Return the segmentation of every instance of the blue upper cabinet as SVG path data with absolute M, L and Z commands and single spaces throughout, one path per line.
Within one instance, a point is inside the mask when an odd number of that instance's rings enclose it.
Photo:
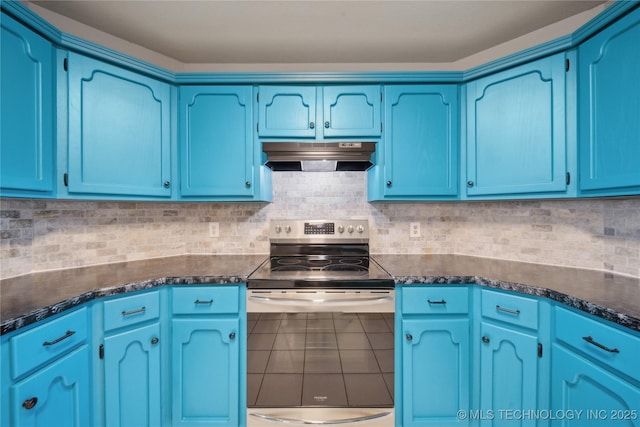
M 259 113 L 258 120 L 258 136 L 268 138 L 286 138 L 319 139 L 341 137 L 379 137 L 381 133 L 381 90 L 379 85 L 316 86 L 260 86 L 258 102 Z
M 579 48 L 578 91 L 579 137 L 579 189 L 582 195 L 619 195 L 640 194 L 640 12 L 640 8 L 632 12 L 584 43 Z
M 54 129 L 55 93 L 54 50 L 49 42 L 3 13 L 1 21 L 0 73 L 2 77 L 0 81 L 0 186 L 0 196 L 55 197 L 54 160 L 55 133 Z
M 458 139 L 459 119 L 458 86 L 454 85 L 401 85 L 397 86 L 386 86 L 384 107 L 385 123 L 384 137 L 378 148 L 376 166 L 369 172 L 369 200 L 386 200 L 454 199 L 458 194 L 459 137 Z
M 68 154 L 68 191 L 71 196 L 80 195 L 116 196 L 120 198 L 168 198 L 172 195 L 171 170 L 171 118 L 170 113 L 171 93 L 169 85 L 136 73 L 74 53 L 69 53 L 68 62 L 69 119 Z
M 363 86 L 328 86 L 323 88 L 323 119 L 322 124 L 324 137 L 379 137 L 381 133 L 381 90 L 379 85 L 367 85 Z
M 565 54 L 561 53 L 482 78 L 466 84 L 467 108 L 466 175 L 466 196 L 471 198 L 481 196 L 494 198 L 507 197 L 560 197 L 565 195 L 571 178 L 567 166 L 567 145 L 565 115 Z
M 262 137 L 282 137 L 315 138 L 316 134 L 316 88 L 312 86 L 260 86 L 258 102 L 259 111 L 258 124 L 258 135 Z
M 232 198 L 249 200 L 253 198 L 258 180 L 254 175 L 253 127 L 252 88 L 248 86 L 185 86 L 180 88 L 179 97 L 179 138 L 181 185 L 180 192 L 182 197 Z

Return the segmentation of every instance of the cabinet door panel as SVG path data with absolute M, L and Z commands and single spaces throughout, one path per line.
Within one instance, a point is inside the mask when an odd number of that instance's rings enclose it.
M 158 323 L 150 325 L 107 337 L 104 344 L 105 394 L 105 403 L 106 425 L 110 427 L 134 427 L 141 426 L 152 427 L 161 425 L 161 396 L 160 389 L 162 373 L 160 367 L 160 343 L 153 340 L 160 337 L 160 329 Z
M 300 86 L 260 86 L 259 91 L 259 136 L 284 137 L 293 137 L 314 138 L 316 134 L 316 88 L 312 86 L 308 87 Z
M 482 341 L 480 351 L 480 408 L 484 414 L 488 414 L 492 411 L 495 416 L 494 420 L 483 420 L 483 425 L 499 425 L 507 421 L 500 417 L 500 411 L 509 410 L 538 410 L 538 352 L 537 347 L 538 341 L 535 336 L 483 322 L 481 326 Z M 536 426 L 536 419 L 523 419 L 521 426 Z
M 571 419 L 558 419 L 552 425 L 568 427 L 593 427 L 606 425 L 632 427 L 640 427 L 640 389 L 635 387 L 609 372 L 586 360 L 560 345 L 554 344 L 552 351 L 552 378 L 551 382 L 552 410 L 581 415 Z
M 171 196 L 170 181 L 170 92 L 169 85 L 117 67 L 75 54 L 69 53 L 69 193 L 167 197 Z
M 323 136 L 328 137 L 351 136 L 349 137 L 368 136 L 374 137 L 381 135 L 381 111 L 380 86 L 375 85 L 371 86 L 330 86 L 323 88 Z
M 565 84 L 564 53 L 554 56 L 512 69 L 469 83 L 467 87 L 467 114 L 468 118 L 467 137 L 467 192 L 468 196 L 556 192 L 566 191 L 566 169 Z
M 239 196 L 250 197 L 253 193 L 253 180 L 252 87 L 214 87 L 184 87 L 180 89 L 180 142 L 181 164 L 181 194 L 185 196 Z
M 403 320 L 403 403 L 403 426 L 436 425 L 434 426 L 462 425 L 457 411 L 469 409 L 470 378 L 469 355 L 470 334 L 469 321 L 465 319 L 408 319 Z
M 581 190 L 605 190 L 612 189 L 622 194 L 638 194 L 640 190 L 640 81 L 640 56 L 637 51 L 640 38 L 640 8 L 584 43 L 579 48 L 579 155 L 580 179 L 579 186 Z
M 229 319 L 177 319 L 173 320 L 173 408 L 173 420 L 175 426 L 199 426 L 204 425 L 237 426 L 239 415 L 239 322 L 237 318 Z
M 3 77 L 0 81 L 0 123 L 0 183 L 2 187 L 2 195 L 10 196 L 21 195 L 48 197 L 54 196 L 54 119 L 55 115 L 53 49 L 50 43 L 6 15 L 2 13 L 0 43 L 0 73 Z
M 384 166 L 383 182 L 380 183 L 385 197 L 440 196 L 456 196 L 458 191 L 458 106 L 457 87 L 440 85 L 426 86 L 388 86 L 385 91 L 385 136 L 382 162 Z
M 89 377 L 89 350 L 84 346 L 46 367 L 13 386 L 11 390 L 12 427 L 81 427 L 91 425 L 90 411 L 91 393 Z M 29 410 L 30 402 L 34 405 Z

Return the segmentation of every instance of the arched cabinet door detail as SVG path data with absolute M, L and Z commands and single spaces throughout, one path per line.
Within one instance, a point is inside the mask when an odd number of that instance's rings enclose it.
M 466 85 L 467 94 L 466 195 L 470 197 L 477 196 L 558 193 L 565 193 L 570 182 L 567 176 L 567 144 L 565 114 L 565 54 L 561 53 L 471 82 Z
M 184 197 L 233 197 L 251 199 L 255 193 L 256 183 L 254 159 L 252 124 L 253 118 L 252 88 L 248 86 L 231 87 L 225 86 L 186 86 L 180 88 L 179 111 L 179 142 L 181 179 L 180 194 Z
M 69 163 L 68 190 L 70 194 L 89 194 L 168 198 L 172 195 L 171 164 L 170 85 L 124 69 L 73 53 L 69 53 L 69 142 L 68 159 Z
M 262 137 L 283 137 L 316 138 L 316 86 L 260 86 L 258 103 L 259 107 L 258 135 Z
M 328 137 L 379 137 L 381 133 L 381 90 L 379 85 L 366 85 L 364 86 L 328 86 L 323 88 L 323 136 Z
M 0 142 L 0 196 L 55 197 L 54 162 L 55 133 L 54 129 L 55 107 L 55 93 L 54 50 L 50 43 L 3 13 L 0 23 L 1 30 L 0 41 L 0 73 L 2 77 L 0 84 Z

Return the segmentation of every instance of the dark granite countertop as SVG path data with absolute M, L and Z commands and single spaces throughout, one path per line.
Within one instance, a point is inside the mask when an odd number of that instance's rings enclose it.
M 97 298 L 170 284 L 217 284 L 244 283 L 249 275 L 266 259 L 266 255 L 189 255 L 30 274 L 0 281 L 0 334 L 5 334 L 70 308 Z M 390 273 L 398 284 L 475 284 L 549 298 L 564 303 L 640 332 L 640 279 L 621 276 L 603 272 L 455 255 L 373 255 L 374 259 Z
M 640 332 L 640 279 L 617 275 L 605 272 L 589 270 L 457 255 L 373 255 L 374 259 L 380 264 L 394 277 L 397 284 L 475 284 L 548 298 L 571 306 Z

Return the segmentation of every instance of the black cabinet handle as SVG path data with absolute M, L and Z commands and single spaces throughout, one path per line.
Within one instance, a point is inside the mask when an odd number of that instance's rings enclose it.
M 433 301 L 429 299 L 426 301 L 431 305 L 442 305 L 446 304 L 446 300 L 443 299 L 439 301 Z
M 311 128 L 309 129 L 313 129 L 315 128 L 315 124 L 314 122 L 310 122 L 309 127 Z
M 405 336 L 407 341 L 412 341 L 413 338 L 411 334 L 407 333 Z
M 68 330 L 64 335 L 52 341 L 46 341 L 41 344 L 44 346 L 50 346 L 58 343 L 70 337 L 76 333 L 77 332 Z
M 467 183 L 468 187 L 473 187 L 474 185 L 474 181 L 470 180 Z
M 202 301 L 198 299 L 197 298 L 194 302 L 194 304 L 199 305 L 211 305 L 213 303 L 213 299 L 208 300 L 206 301 Z
M 596 341 L 590 336 L 588 336 L 581 338 L 584 340 L 590 344 L 591 344 L 601 349 L 611 353 L 620 353 L 620 350 L 617 348 L 610 348 L 604 345 L 599 343 Z
M 169 188 L 170 186 L 170 181 L 164 181 L 163 185 L 165 189 L 166 188 Z
M 388 180 L 387 182 L 386 180 L 386 185 L 389 186 L 393 185 L 392 184 L 392 181 Z
M 29 410 L 33 409 L 36 405 L 38 401 L 38 398 L 36 397 L 32 397 L 32 398 L 25 400 L 22 404 L 22 405 L 25 409 Z
M 155 337 L 150 340 L 152 341 L 150 341 L 152 345 L 154 345 L 158 344 L 159 340 L 159 338 Z
M 514 315 L 518 316 L 521 313 L 520 310 L 514 310 L 502 307 L 500 305 L 496 305 L 496 310 L 499 311 Z
M 140 308 L 135 310 L 127 311 L 122 311 L 122 316 L 125 317 L 131 315 L 140 313 L 144 313 L 146 311 L 146 307 L 144 306 Z
M 484 336 L 481 338 L 483 343 L 488 343 L 490 342 L 490 338 L 489 337 L 485 335 L 486 336 Z
M 232 332 L 229 334 L 229 338 L 233 340 L 234 338 L 235 340 L 236 334 L 235 332 Z
M 327 128 L 331 127 L 330 126 L 330 122 L 329 121 L 325 121 L 324 123 L 324 127 Z
M 250 187 L 251 185 L 251 181 L 246 181 L 245 184 L 245 186 Z

